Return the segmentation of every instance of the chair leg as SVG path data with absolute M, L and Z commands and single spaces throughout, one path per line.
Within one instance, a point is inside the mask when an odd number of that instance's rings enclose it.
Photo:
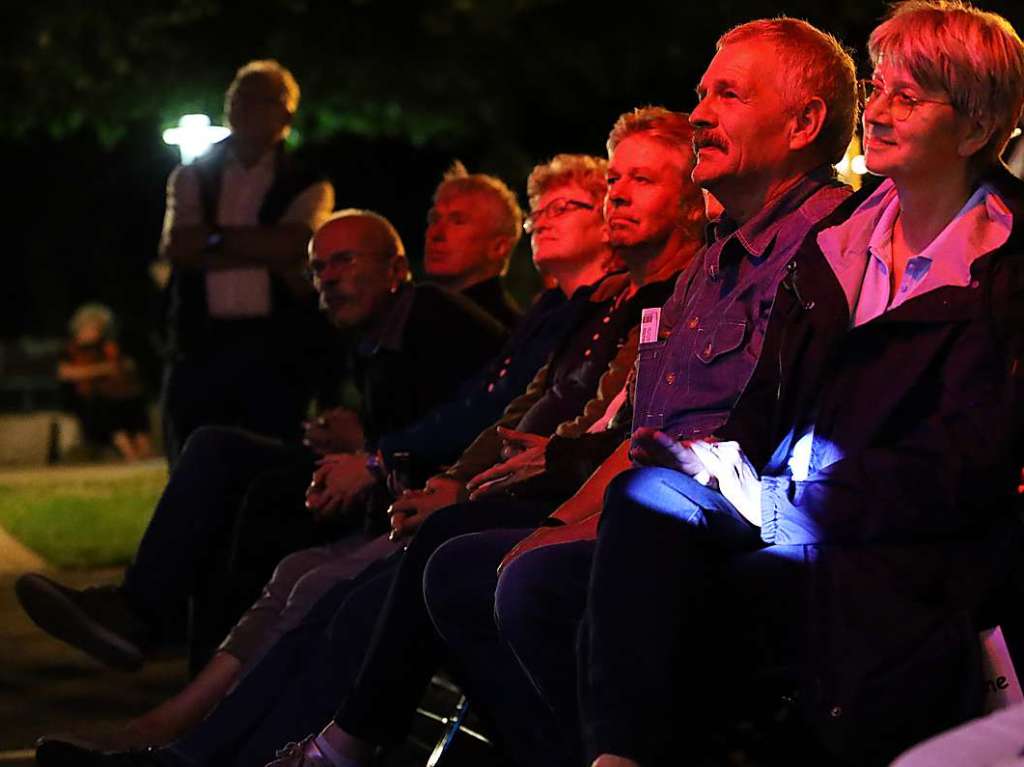
M 426 763 L 425 767 L 437 767 L 450 747 L 464 720 L 469 708 L 469 702 L 464 694 L 459 700 L 451 715 L 442 719 L 444 728 L 431 754 Z

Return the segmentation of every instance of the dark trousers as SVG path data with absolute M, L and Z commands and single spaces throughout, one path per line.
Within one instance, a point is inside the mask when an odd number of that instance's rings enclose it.
M 743 554 L 761 549 L 759 529 L 747 522 L 722 495 L 677 472 L 658 468 L 633 469 L 617 477 L 608 489 L 592 566 L 588 598 L 579 640 L 580 699 L 584 739 L 589 759 L 605 752 L 630 757 L 644 764 L 678 764 L 681 753 L 694 753 L 704 736 L 717 676 L 722 668 L 752 665 L 760 654 L 750 633 L 738 638 L 732 629 L 758 623 L 732 590 L 723 591 L 723 571 L 732 570 L 740 583 L 753 582 L 771 601 L 752 594 L 750 604 L 760 604 L 762 614 L 782 616 L 791 623 L 793 612 L 786 610 L 786 581 L 772 561 L 759 568 L 754 554 L 744 567 L 733 567 Z
M 441 546 L 429 561 L 424 580 L 424 593 L 431 619 L 450 652 L 450 664 L 474 706 L 487 715 L 513 763 L 525 767 L 557 767 L 578 762 L 578 726 L 576 718 L 574 656 L 551 659 L 569 664 L 568 728 L 552 708 L 552 696 L 541 696 L 503 636 L 506 626 L 500 624 L 502 616 L 495 603 L 501 603 L 502 589 L 495 595 L 499 580 L 496 568 L 509 550 L 531 532 L 531 528 L 496 530 L 460 536 Z M 566 614 L 561 608 L 566 600 L 560 600 L 555 611 L 535 614 L 536 622 L 523 626 L 523 641 L 547 647 L 554 632 L 568 635 L 568 647 L 574 642 L 580 609 Z M 534 550 L 524 556 L 556 549 L 561 553 L 567 545 Z M 509 570 L 502 573 L 501 582 L 509 585 Z
M 164 372 L 162 395 L 165 447 L 170 465 L 175 465 L 190 434 L 201 426 L 214 425 L 235 427 L 282 440 L 296 439 L 311 396 L 308 371 L 299 363 L 300 357 L 260 337 L 235 338 L 212 353 L 179 357 L 167 365 Z
M 401 739 L 408 730 L 417 705 L 430 678 L 447 658 L 446 648 L 437 635 L 426 609 L 423 593 L 424 571 L 431 556 L 443 543 L 459 535 L 489 528 L 536 525 L 552 510 L 552 501 L 500 498 L 456 505 L 439 511 L 427 519 L 409 545 L 396 571 L 355 686 L 343 700 L 334 719 L 345 731 L 372 743 L 392 743 Z M 360 648 L 342 643 L 335 646 L 333 654 L 338 657 L 355 654 Z M 336 625 L 345 623 L 344 608 L 335 618 Z M 352 634 L 335 632 L 335 637 L 351 638 Z
M 207 427 L 194 432 L 172 472 L 123 581 L 123 591 L 134 608 L 157 628 L 158 637 L 185 625 L 189 600 L 199 598 L 198 613 L 218 615 L 217 624 L 230 626 L 236 618 L 210 607 L 211 602 L 224 603 L 212 594 L 223 592 L 231 570 L 244 570 L 250 581 L 259 583 L 248 603 L 238 598 L 231 610 L 240 611 L 249 604 L 280 558 L 290 550 L 310 545 L 313 529 L 301 502 L 287 510 L 274 506 L 274 519 L 261 518 L 254 508 L 242 516 L 247 527 L 266 526 L 262 537 L 273 545 L 274 551 L 266 554 L 261 563 L 242 566 L 243 557 L 232 556 L 232 540 L 247 498 L 257 477 L 267 480 L 287 474 L 297 486 L 299 500 L 312 470 L 313 455 L 304 448 L 235 429 Z M 204 640 L 204 644 L 220 642 L 222 635 L 213 640 Z M 261 568 L 266 571 L 253 575 L 253 568 Z
M 171 746 L 174 754 L 197 766 L 223 762 L 240 766 L 267 763 L 277 748 L 322 728 L 340 702 L 352 718 L 340 723 L 348 732 L 376 743 L 396 742 L 405 734 L 426 684 L 443 659 L 443 649 L 435 636 L 423 603 L 422 576 L 426 561 L 440 543 L 455 535 L 478 526 L 544 518 L 550 505 L 508 500 L 464 504 L 446 508 L 429 517 L 406 550 L 373 565 L 355 579 L 339 584 L 320 600 L 299 627 L 285 635 L 246 675 L 240 683 L 197 728 Z

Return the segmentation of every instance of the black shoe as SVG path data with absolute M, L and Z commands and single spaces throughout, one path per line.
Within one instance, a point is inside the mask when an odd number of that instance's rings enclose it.
M 149 748 L 124 751 L 101 751 L 87 741 L 80 741 L 74 738 L 59 736 L 48 737 L 44 736 L 36 742 L 35 760 L 38 767 L 184 767 L 184 762 L 166 749 L 158 748 Z
M 99 587 L 80 590 L 68 588 L 40 574 L 26 574 L 15 582 L 16 595 L 23 609 L 36 625 L 51 635 L 81 650 L 111 668 L 127 671 L 136 671 L 142 666 L 144 658 L 143 647 L 151 629 L 132 609 L 121 592 L 116 587 Z

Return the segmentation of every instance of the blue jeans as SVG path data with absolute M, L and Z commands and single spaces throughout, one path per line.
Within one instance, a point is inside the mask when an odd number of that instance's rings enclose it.
M 630 757 L 645 764 L 678 764 L 681 749 L 698 749 L 713 709 L 713 692 L 720 673 L 729 675 L 760 661 L 759 639 L 764 615 L 779 615 L 791 624 L 793 612 L 788 609 L 790 562 L 762 554 L 759 529 L 744 519 L 721 494 L 678 472 L 659 468 L 641 468 L 624 472 L 609 486 L 591 568 L 588 597 L 579 639 L 579 691 L 584 742 L 590 759 L 604 752 Z

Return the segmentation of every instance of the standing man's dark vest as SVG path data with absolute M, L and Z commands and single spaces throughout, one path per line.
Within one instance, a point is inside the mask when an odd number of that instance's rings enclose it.
M 168 349 L 171 357 L 215 354 L 219 348 L 239 337 L 260 334 L 269 344 L 297 346 L 300 335 L 324 321 L 317 315 L 315 295 L 311 289 L 306 295 L 298 296 L 271 270 L 271 313 L 267 318 L 237 319 L 214 319 L 207 314 L 205 270 L 176 268 L 169 285 L 168 331 Z M 326 180 L 323 175 L 299 166 L 285 151 L 283 141 L 276 149 L 274 178 L 259 210 L 259 224 L 269 226 L 277 223 L 295 198 L 311 185 Z M 231 141 L 230 137 L 215 145 L 195 163 L 200 187 L 200 202 L 205 224 L 215 227 L 225 161 Z

